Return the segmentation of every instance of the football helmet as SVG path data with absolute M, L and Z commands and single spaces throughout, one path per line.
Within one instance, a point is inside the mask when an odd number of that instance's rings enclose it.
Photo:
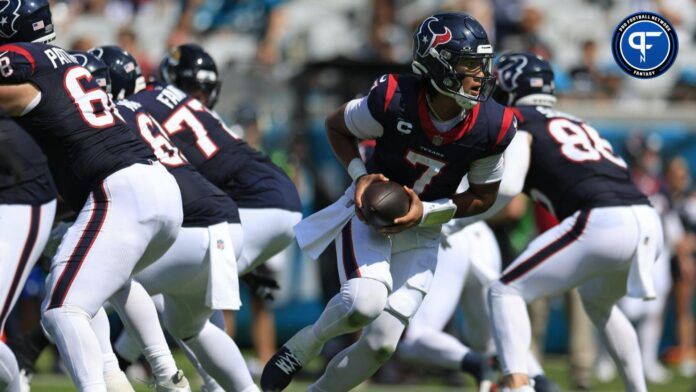
M 72 55 L 80 65 L 90 71 L 90 72 L 100 88 L 110 94 L 111 92 L 111 80 L 108 66 L 100 59 L 91 53 L 78 51 L 68 51 L 68 53 Z
M 160 77 L 164 82 L 174 85 L 183 91 L 194 96 L 202 94 L 205 98 L 207 107 L 212 109 L 217 101 L 221 85 L 217 68 L 215 63 L 211 56 L 202 48 L 198 45 L 194 44 L 184 44 L 174 48 L 167 53 L 161 62 L 159 67 Z
M 552 106 L 556 103 L 554 77 L 554 73 L 550 64 L 539 56 L 529 53 L 515 52 L 501 55 L 496 65 L 497 87 L 494 96 L 497 101 L 504 105 L 514 105 L 518 104 L 529 105 Z
M 495 78 L 492 72 L 493 48 L 484 29 L 478 21 L 469 15 L 461 13 L 440 13 L 426 18 L 415 31 L 413 38 L 413 49 L 412 68 L 415 73 L 424 77 L 436 91 L 452 98 L 461 106 L 468 108 L 475 106 L 478 102 L 487 100 L 490 96 L 495 87 Z M 462 89 L 462 80 L 467 77 L 473 77 L 480 85 L 474 95 Z M 460 64 L 466 64 L 474 71 L 461 73 L 456 70 Z
M 47 0 L 5 0 L 0 2 L 0 44 L 19 42 L 49 42 L 55 39 L 55 32 L 49 5 Z
M 123 99 L 146 88 L 146 83 L 141 70 L 135 58 L 129 53 L 120 47 L 111 45 L 92 48 L 89 52 L 101 60 L 107 65 L 111 82 L 111 93 L 116 100 Z

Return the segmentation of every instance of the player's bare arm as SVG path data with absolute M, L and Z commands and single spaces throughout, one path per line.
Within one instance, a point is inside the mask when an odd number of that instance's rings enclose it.
M 365 223 L 365 219 L 360 211 L 362 207 L 362 196 L 365 190 L 372 182 L 379 181 L 389 181 L 386 177 L 380 173 L 374 174 L 367 174 L 358 149 L 358 138 L 352 134 L 345 124 L 344 113 L 346 105 L 344 104 L 339 108 L 328 116 L 325 123 L 327 136 L 334 153 L 344 166 L 355 182 L 355 193 L 356 215 Z
M 486 211 L 492 206 L 496 199 L 498 194 L 498 190 L 501 182 L 497 181 L 492 183 L 480 184 L 471 183 L 467 191 L 456 195 L 451 199 L 457 207 L 454 217 L 457 218 L 480 214 Z
M 10 85 L 0 85 L 0 107 L 4 110 L 11 116 L 15 117 L 20 116 L 23 112 L 36 97 L 40 92 L 35 86 L 29 83 L 22 83 L 24 84 Z

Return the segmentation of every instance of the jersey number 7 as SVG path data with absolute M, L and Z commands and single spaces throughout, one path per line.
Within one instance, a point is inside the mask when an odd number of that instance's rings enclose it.
M 425 166 L 425 169 L 419 178 L 414 183 L 412 188 L 416 194 L 420 195 L 431 182 L 432 182 L 433 178 L 440 174 L 442 169 L 446 166 L 446 162 L 441 161 L 431 157 L 413 151 L 409 149 L 405 157 L 406 161 L 415 168 L 419 165 Z
M 208 135 L 206 128 L 197 118 L 193 111 L 205 111 L 205 107 L 197 100 L 189 100 L 186 104 L 177 109 L 162 125 L 170 136 L 182 131 L 189 129 L 193 132 L 196 138 L 196 144 L 199 150 L 202 152 L 206 159 L 209 159 L 217 153 L 219 148 Z

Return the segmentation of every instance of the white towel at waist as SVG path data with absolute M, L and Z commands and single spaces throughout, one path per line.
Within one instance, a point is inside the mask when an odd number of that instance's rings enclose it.
M 210 240 L 208 256 L 209 258 L 209 269 L 210 273 L 206 296 L 206 305 L 213 309 L 239 310 L 241 306 L 241 301 L 239 293 L 239 285 L 237 267 L 237 261 L 235 255 L 235 251 L 228 224 L 224 222 L 208 227 Z
M 639 242 L 630 267 L 627 280 L 627 296 L 635 298 L 641 298 L 645 300 L 652 300 L 656 298 L 656 292 L 652 276 L 653 266 L 659 254 L 662 242 L 662 235 L 661 225 L 659 217 L 653 208 L 649 206 L 632 206 L 631 208 L 639 224 L 640 232 Z
M 345 225 L 355 215 L 355 208 L 353 199 L 354 195 L 354 185 L 351 185 L 339 199 L 334 203 L 304 219 L 294 226 L 294 230 L 298 244 L 303 251 L 313 260 L 317 260 L 321 254 L 331 242 L 335 240 Z

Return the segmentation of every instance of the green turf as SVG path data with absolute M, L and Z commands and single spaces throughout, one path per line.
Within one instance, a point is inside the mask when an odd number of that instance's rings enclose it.
M 35 377 L 32 383 L 32 392 L 53 392 L 72 391 L 76 390 L 66 376 L 47 374 L 54 360 L 51 352 L 43 354 L 38 365 L 39 373 Z M 448 391 L 474 391 L 473 387 L 463 388 L 445 387 L 434 380 L 433 382 L 414 385 L 403 385 L 389 386 L 369 384 L 362 385 L 355 390 L 362 391 L 386 392 L 409 391 L 429 392 Z M 572 390 L 570 386 L 567 361 L 564 357 L 548 357 L 545 363 L 545 368 L 549 377 L 561 385 L 564 391 Z M 652 392 L 691 392 L 696 391 L 696 381 L 675 375 L 673 381 L 666 385 L 651 385 L 648 389 Z M 195 386 L 194 391 L 198 389 L 199 383 L 192 368 L 181 354 L 176 354 L 177 363 L 182 367 L 184 371 Z M 623 391 L 622 384 L 617 379 L 608 384 L 595 383 L 591 391 Z M 305 391 L 309 382 L 293 382 L 287 390 L 291 392 Z M 134 383 L 136 391 L 150 391 L 145 383 Z M 471 378 L 467 384 L 471 386 Z

